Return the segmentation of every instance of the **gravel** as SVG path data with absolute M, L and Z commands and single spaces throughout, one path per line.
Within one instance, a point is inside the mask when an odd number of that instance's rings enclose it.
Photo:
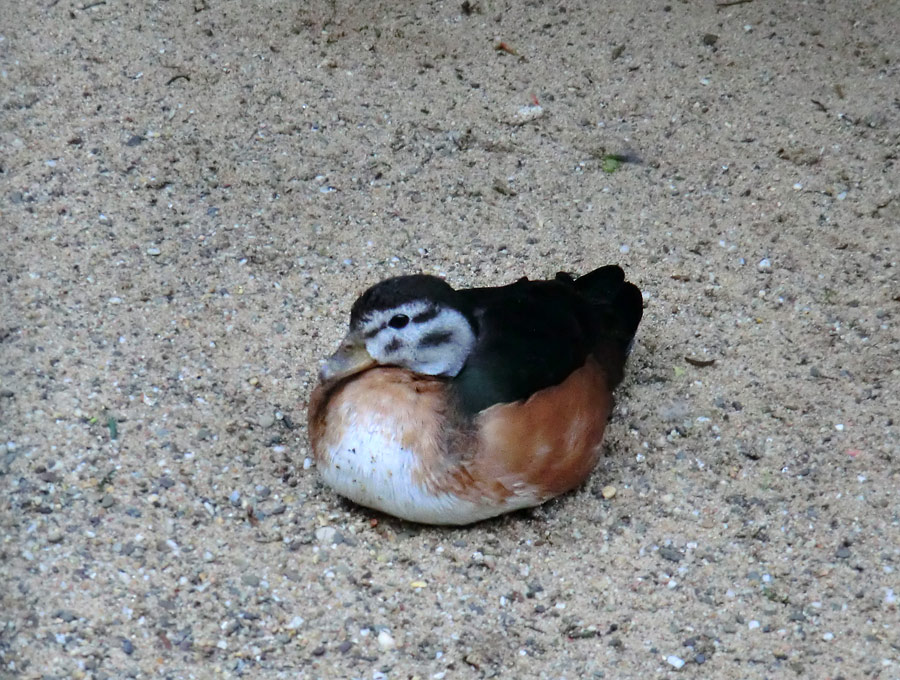
M 2 92 L 3 303 L 0 307 L 0 478 L 3 526 L 0 665 L 9 677 L 404 677 L 629 678 L 699 674 L 724 680 L 751 677 L 896 677 L 899 666 L 897 611 L 900 372 L 897 164 L 898 3 L 850 3 L 511 3 L 208 3 L 178 6 L 149 3 L 10 3 L 4 9 Z M 306 430 L 306 409 L 320 360 L 339 344 L 356 294 L 382 277 L 419 271 L 440 274 L 455 286 L 484 286 L 587 269 L 618 261 L 645 294 L 645 313 L 594 474 L 585 487 L 538 508 L 463 529 L 415 527 L 341 501 L 318 481 Z

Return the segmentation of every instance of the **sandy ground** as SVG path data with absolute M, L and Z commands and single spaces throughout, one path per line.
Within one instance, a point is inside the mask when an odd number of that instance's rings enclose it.
M 639 678 L 681 675 L 709 678 L 900 678 L 900 368 L 900 168 L 900 5 L 895 0 L 783 2 L 505 2 L 317 3 L 203 0 L 168 2 L 49 0 L 4 4 L 0 16 L 0 209 L 2 213 L 0 372 L 2 520 L 0 674 L 18 678 L 443 678 Z M 541 508 L 465 529 L 420 528 L 353 506 L 320 485 L 308 459 L 305 412 L 317 365 L 344 333 L 350 303 L 364 287 L 391 274 L 427 271 L 466 287 L 587 269 L 618 261 L 646 293 L 645 317 L 605 444 L 607 455 L 585 487 Z

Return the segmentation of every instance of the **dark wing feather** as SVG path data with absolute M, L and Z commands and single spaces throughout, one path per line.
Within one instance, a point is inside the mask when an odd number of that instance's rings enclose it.
M 597 357 L 609 377 L 611 387 L 620 381 L 626 353 L 641 316 L 641 295 L 635 286 L 625 282 L 621 268 L 613 266 L 601 268 L 577 279 L 562 273 L 553 281 L 529 281 L 525 279 L 504 287 L 459 290 L 477 325 L 477 342 L 464 368 L 451 382 L 462 412 L 474 414 L 494 404 L 519 401 L 542 389 L 559 383 L 584 364 L 590 352 Z

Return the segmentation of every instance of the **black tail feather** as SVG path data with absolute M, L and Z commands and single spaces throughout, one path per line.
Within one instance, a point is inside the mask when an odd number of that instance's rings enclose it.
M 643 314 L 643 297 L 637 286 L 625 280 L 625 274 L 619 265 L 608 265 L 594 270 L 574 280 L 570 276 L 563 274 L 557 275 L 557 279 L 567 278 L 591 303 L 595 315 L 594 322 L 598 342 L 602 344 L 612 341 L 625 353 L 629 350 Z

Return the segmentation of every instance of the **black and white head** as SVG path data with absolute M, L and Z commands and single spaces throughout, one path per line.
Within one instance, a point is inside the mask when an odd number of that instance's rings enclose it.
M 323 381 L 339 379 L 377 365 L 398 366 L 421 374 L 451 377 L 457 375 L 464 365 L 475 343 L 474 323 L 458 293 L 440 278 L 426 275 L 412 275 L 387 279 L 368 289 L 354 304 L 351 310 L 350 330 L 337 352 L 326 360 L 319 375 Z

